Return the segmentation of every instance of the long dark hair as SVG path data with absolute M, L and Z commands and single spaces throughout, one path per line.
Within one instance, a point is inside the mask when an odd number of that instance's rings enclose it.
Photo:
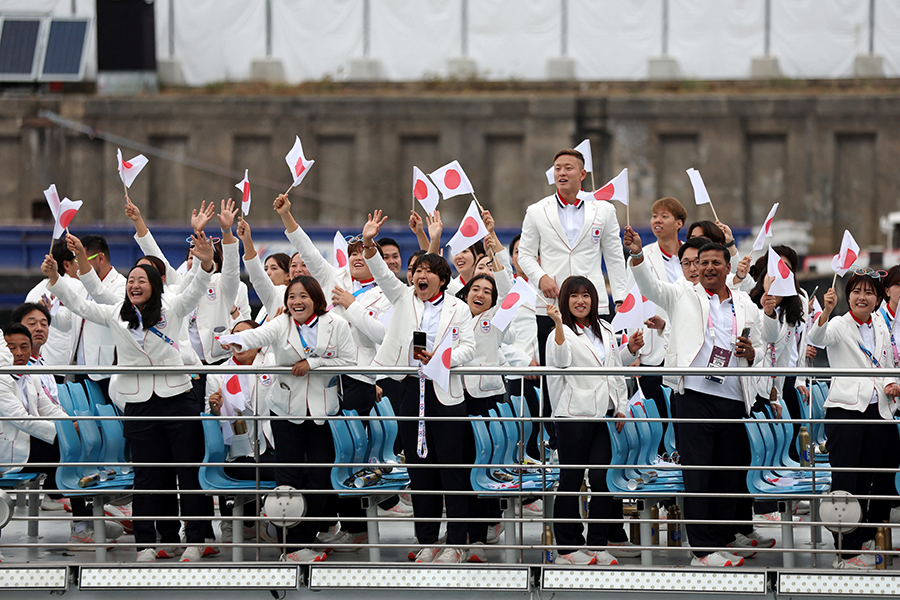
M 489 281 L 492 285 L 491 298 L 492 303 L 489 309 L 496 305 L 498 295 L 496 283 L 494 277 L 483 273 L 475 275 L 462 289 L 457 292 L 456 297 L 465 302 L 467 302 L 467 297 L 472 287 L 475 282 L 482 279 Z
M 290 314 L 287 304 L 288 297 L 291 289 L 295 284 L 301 284 L 313 302 L 314 315 L 320 316 L 326 313 L 327 304 L 324 293 L 316 279 L 310 276 L 300 275 L 291 280 L 286 287 L 284 294 L 284 302 L 286 313 Z
M 783 297 L 779 304 L 782 309 L 779 322 L 787 322 L 790 326 L 795 326 L 805 321 L 803 315 L 803 299 L 795 279 L 796 296 Z M 765 292 L 764 284 L 768 269 L 768 253 L 756 260 L 749 270 L 749 274 L 755 281 L 755 285 L 749 294 L 750 298 L 758 307 L 762 308 L 761 299 Z M 783 245 L 772 246 L 772 248 L 779 256 L 785 260 L 792 272 L 796 273 L 799 265 L 799 259 L 797 253 L 790 247 Z
M 159 272 L 154 266 L 141 264 L 133 267 L 128 276 L 136 269 L 142 269 L 146 274 L 151 287 L 151 297 L 140 310 L 141 314 L 140 322 L 134 311 L 134 307 L 128 296 L 126 288 L 125 300 L 120 311 L 120 319 L 128 324 L 128 329 L 136 329 L 140 326 L 142 321 L 144 331 L 154 326 L 159 322 L 162 310 L 161 298 L 163 293 L 163 283 Z
M 713 221 L 706 220 L 691 223 L 686 231 L 689 237 L 694 229 L 699 227 L 703 232 L 701 235 L 708 238 L 713 242 L 725 245 L 725 236 L 724 234 Z
M 580 328 L 571 313 L 569 307 L 569 298 L 574 294 L 587 291 L 591 299 L 591 305 L 589 313 L 590 329 L 595 336 L 600 338 L 602 334 L 602 328 L 599 321 L 598 306 L 599 302 L 597 290 L 593 283 L 585 276 L 570 276 L 563 281 L 558 297 L 559 308 L 562 318 L 563 324 L 567 326 L 577 334 L 581 334 Z

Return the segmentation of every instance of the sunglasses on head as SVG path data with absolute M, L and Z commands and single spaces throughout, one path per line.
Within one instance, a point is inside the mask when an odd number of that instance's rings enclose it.
M 860 267 L 852 266 L 850 269 L 854 274 L 862 276 L 868 276 L 874 279 L 881 279 L 887 276 L 887 271 L 883 270 L 878 270 L 872 269 L 868 267 Z
M 358 243 L 362 243 L 363 239 L 361 235 L 349 235 L 344 237 L 344 239 L 348 245 L 352 245 Z
M 220 242 L 222 238 L 216 237 L 210 237 L 208 238 L 207 238 L 211 244 L 215 244 Z M 186 242 L 192 246 L 193 246 L 194 239 L 193 236 L 189 236 L 186 238 Z

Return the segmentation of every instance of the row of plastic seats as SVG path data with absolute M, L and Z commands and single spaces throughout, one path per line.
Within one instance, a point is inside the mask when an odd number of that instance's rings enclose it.
M 825 416 L 825 409 L 824 404 L 828 396 L 829 389 L 827 383 L 823 381 L 813 381 L 810 386 L 810 399 L 809 404 L 799 400 L 800 412 L 800 418 L 804 420 L 813 419 L 823 419 Z M 823 423 L 812 423 L 810 432 L 810 442 L 818 446 L 826 442 L 825 427 Z M 816 453 L 816 462 L 828 460 L 827 453 Z M 800 452 L 799 439 L 797 441 L 797 451 Z

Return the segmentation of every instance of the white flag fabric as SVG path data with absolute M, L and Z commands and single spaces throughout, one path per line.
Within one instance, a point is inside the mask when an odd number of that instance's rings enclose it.
M 774 216 L 779 206 L 779 202 L 776 202 L 771 209 L 766 218 L 762 226 L 752 247 L 752 251 L 762 250 L 766 239 L 772 236 L 771 228 Z
M 818 320 L 823 311 L 823 309 L 819 302 L 817 297 L 813 297 L 813 305 L 810 314 L 809 322 L 807 326 L 807 332 L 811 329 Z M 810 341 L 809 344 L 817 348 L 824 348 L 824 346 L 815 344 Z M 894 322 L 896 323 L 896 319 Z
M 121 149 L 117 149 L 117 169 L 121 179 L 127 188 L 130 188 L 137 176 L 148 162 L 148 160 L 144 155 L 140 154 L 136 156 L 129 161 L 124 161 Z
M 524 278 L 518 277 L 510 290 L 500 303 L 499 308 L 491 321 L 491 325 L 498 328 L 502 331 L 506 330 L 516 313 L 523 304 L 530 304 L 534 305 L 536 300 L 536 290 Z
M 613 331 L 642 328 L 645 320 L 644 299 L 637 285 L 635 284 L 618 309 L 611 323 Z
M 693 168 L 691 168 L 686 171 L 690 179 L 694 193 L 695 204 L 699 205 L 712 202 L 705 185 L 699 171 Z
M 429 174 L 430 178 L 439 189 L 444 199 L 467 193 L 474 193 L 474 189 L 458 161 L 455 160 Z
M 545 173 L 547 180 L 549 185 L 555 185 L 555 176 L 554 171 L 555 167 L 551 166 Z
M 454 256 L 488 235 L 488 231 L 480 215 L 477 205 L 473 200 L 463 218 L 458 231 L 449 241 L 447 245 L 450 249 L 451 255 Z
M 582 154 L 584 158 L 584 169 L 588 172 L 592 172 L 593 168 L 593 164 L 591 147 L 589 139 L 585 139 L 577 145 L 574 149 Z
M 772 277 L 773 280 L 767 293 L 772 296 L 784 297 L 797 296 L 797 293 L 794 274 L 778 253 L 774 251 L 770 245 L 768 251 L 768 257 L 767 276 Z
M 624 168 L 619 174 L 599 189 L 592 194 L 594 200 L 615 200 L 620 202 L 625 205 L 629 205 L 628 169 Z
M 333 241 L 333 265 L 339 269 L 347 269 L 348 265 L 348 258 L 349 254 L 348 249 L 348 244 L 341 232 L 337 231 L 335 234 Z
M 49 206 L 54 219 L 56 219 L 60 203 L 60 199 L 55 184 L 51 184 L 49 188 L 43 191 L 44 194 Z
M 414 177 L 413 186 L 413 194 L 416 199 L 424 209 L 428 215 L 432 215 L 436 209 L 440 200 L 437 188 L 417 166 L 413 166 L 413 173 Z
M 220 416 L 235 417 L 239 415 L 246 404 L 239 377 L 238 375 L 231 375 L 225 381 L 224 385 L 220 388 L 222 399 L 222 404 L 220 410 Z M 231 420 L 224 420 L 220 422 L 225 445 L 231 445 L 234 434 Z
M 452 350 L 452 340 L 451 331 L 448 331 L 441 341 L 427 365 L 423 364 L 420 368 L 421 374 L 431 380 L 445 391 L 449 391 L 450 385 L 450 369 Z
M 244 178 L 234 186 L 242 192 L 241 208 L 245 216 L 249 214 L 249 212 L 251 201 L 251 190 L 249 178 L 248 169 L 245 169 Z
M 57 239 L 61 237 L 83 203 L 82 201 L 73 201 L 65 197 L 60 203 L 58 209 L 58 213 L 55 218 L 55 222 L 53 238 Z
M 287 164 L 291 170 L 293 181 L 292 187 L 298 186 L 306 176 L 315 162 L 314 160 L 308 159 L 304 155 L 301 141 L 299 136 L 295 136 L 295 141 L 291 149 L 288 153 L 285 158 Z
M 832 268 L 840 277 L 844 276 L 856 260 L 859 254 L 860 248 L 848 230 L 845 230 L 842 238 L 841 247 L 839 253 L 832 258 Z

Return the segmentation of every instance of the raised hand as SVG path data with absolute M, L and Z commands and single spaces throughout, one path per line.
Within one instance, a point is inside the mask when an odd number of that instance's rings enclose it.
M 562 319 L 561 314 L 558 308 L 554 305 L 548 303 L 547 307 L 547 316 L 551 318 L 557 327 L 562 327 Z
M 777 305 L 777 298 L 768 294 L 769 293 L 764 293 L 760 300 L 763 309 L 766 315 L 770 317 L 775 317 L 775 308 Z
M 289 214 L 291 209 L 291 204 L 289 199 L 287 195 L 283 194 L 279 194 L 276 198 L 273 203 L 273 207 L 278 214 L 281 215 Z
M 836 292 L 834 288 L 830 288 L 823 297 L 824 305 L 824 312 L 830 314 L 835 307 L 837 303 L 837 296 Z
M 200 231 L 192 235 L 193 243 L 191 250 L 192 255 L 202 262 L 201 266 L 205 271 L 210 272 L 214 270 L 214 252 L 212 244 L 203 231 Z
M 493 234 L 495 225 L 494 220 L 492 216 L 488 210 L 483 210 L 481 214 L 482 219 L 485 225 L 485 226 L 489 233 Z
M 716 226 L 720 229 L 725 237 L 726 244 L 729 244 L 734 241 L 733 233 L 730 227 L 722 222 L 717 220 L 715 222 Z
M 242 216 L 238 216 L 238 226 L 236 232 L 237 236 L 245 245 L 252 244 L 252 240 L 251 229 L 249 224 Z
M 50 284 L 54 285 L 57 281 L 59 277 L 58 266 L 54 258 L 48 253 L 41 265 L 41 272 L 50 280 Z
M 335 305 L 339 305 L 347 309 L 355 300 L 353 294 L 336 285 L 332 291 L 332 301 Z
M 630 225 L 628 225 L 624 228 L 623 235 L 623 242 L 626 248 L 633 254 L 639 254 L 642 250 L 642 244 L 640 236 L 634 231 Z
M 436 209 L 432 215 L 426 215 L 426 222 L 428 230 L 429 239 L 434 239 L 436 236 L 439 240 L 442 233 L 443 226 L 439 211 Z
M 371 246 L 371 243 L 380 232 L 380 228 L 387 219 L 387 216 L 382 216 L 382 210 L 376 209 L 373 214 L 369 214 L 367 222 L 364 227 L 362 232 L 363 240 L 365 246 Z
M 418 236 L 420 233 L 424 232 L 424 228 L 422 220 L 420 216 L 413 210 L 411 210 L 408 225 L 411 231 Z
M 142 216 L 139 208 L 132 202 L 128 196 L 126 196 L 125 215 L 132 221 L 136 222 L 142 219 Z
M 751 255 L 746 256 L 742 257 L 738 264 L 736 271 L 736 275 L 739 280 L 743 280 L 746 276 L 749 271 L 751 264 Z
M 191 225 L 195 233 L 204 231 L 205 227 L 215 214 L 215 207 L 214 202 L 210 202 L 208 206 L 205 201 L 203 201 L 199 210 L 195 209 L 192 212 L 191 221 Z
M 236 212 L 235 207 L 235 203 L 230 197 L 227 202 L 223 198 L 221 201 L 220 211 L 217 215 L 220 227 L 223 231 L 232 227 L 235 217 Z
M 643 332 L 639 329 L 635 331 L 629 339 L 627 344 L 629 352 L 633 355 L 637 354 L 640 349 L 644 346 Z

